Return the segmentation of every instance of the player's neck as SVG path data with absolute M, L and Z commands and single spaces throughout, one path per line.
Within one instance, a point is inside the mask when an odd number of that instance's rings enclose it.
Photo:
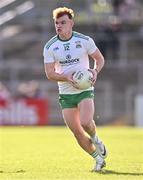
M 59 35 L 59 39 L 63 40 L 64 41 L 71 39 L 72 35 L 72 30 L 71 32 L 64 34 Z

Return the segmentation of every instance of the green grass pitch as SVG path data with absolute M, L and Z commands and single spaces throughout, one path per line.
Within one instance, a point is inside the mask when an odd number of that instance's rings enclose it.
M 92 167 L 95 161 L 79 147 L 70 131 L 65 127 L 0 127 L 0 180 L 60 180 L 139 180 L 143 179 L 143 128 L 123 127 L 116 127 L 97 127 L 98 134 L 102 139 L 105 143 L 108 148 L 109 153 L 106 161 L 107 165 L 103 173 L 96 173 L 91 172 Z

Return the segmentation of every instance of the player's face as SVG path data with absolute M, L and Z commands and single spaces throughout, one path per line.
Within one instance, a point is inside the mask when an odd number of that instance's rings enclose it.
M 74 24 L 72 19 L 68 19 L 70 18 L 66 15 L 63 16 L 59 18 L 55 19 L 55 25 L 56 33 L 61 36 L 64 36 L 71 33 L 72 31 L 73 24 Z

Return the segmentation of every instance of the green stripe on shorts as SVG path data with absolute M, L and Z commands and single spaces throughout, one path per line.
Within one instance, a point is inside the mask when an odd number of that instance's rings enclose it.
M 82 100 L 87 98 L 91 98 L 94 99 L 94 91 L 84 91 L 84 92 L 76 94 L 59 94 L 59 102 L 62 108 L 62 109 L 67 108 L 73 108 L 78 106 L 78 105 L 81 101 Z

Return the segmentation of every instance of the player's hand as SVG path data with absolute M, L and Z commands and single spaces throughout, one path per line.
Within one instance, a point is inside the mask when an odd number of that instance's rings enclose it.
M 88 69 L 91 73 L 92 71 L 93 77 L 91 80 L 92 82 L 92 87 L 94 85 L 97 79 L 97 71 L 93 69 Z
M 69 83 L 74 87 L 78 89 L 79 89 L 77 85 L 77 81 L 76 83 L 73 79 L 73 75 L 75 72 L 72 73 L 67 76 L 67 78 Z

